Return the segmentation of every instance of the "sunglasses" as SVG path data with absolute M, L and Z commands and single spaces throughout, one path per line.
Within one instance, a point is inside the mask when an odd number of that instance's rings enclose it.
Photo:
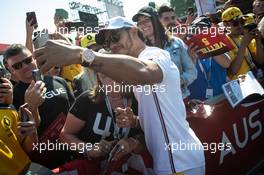
M 32 55 L 19 62 L 12 65 L 12 69 L 13 68 L 17 70 L 22 68 L 23 64 L 23 63 L 27 65 L 31 63 L 33 60 Z
M 121 38 L 121 35 L 120 30 L 115 30 L 117 31 L 113 31 L 110 33 L 110 37 L 106 40 L 105 41 L 103 45 L 103 48 L 107 50 L 111 49 L 110 48 L 110 44 L 113 43 L 114 43 L 114 44 L 119 42 Z

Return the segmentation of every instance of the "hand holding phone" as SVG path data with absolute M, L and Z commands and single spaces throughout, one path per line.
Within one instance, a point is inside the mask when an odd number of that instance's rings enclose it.
M 38 25 L 35 12 L 28 12 L 26 13 L 27 19 L 27 21 L 30 22 L 31 20 L 31 26 L 33 26 L 35 30 L 38 26 Z
M 25 109 L 27 106 L 27 104 L 20 106 L 19 112 L 20 116 L 21 122 L 26 122 L 30 120 L 29 115 L 28 117 L 27 113 Z
M 18 136 L 19 135 L 23 137 L 28 136 L 32 136 L 33 133 L 37 134 L 36 125 L 36 124 L 33 118 L 32 119 L 32 115 L 28 109 L 27 110 L 28 104 L 26 103 L 22 105 L 21 105 L 19 110 L 20 120 L 22 122 L 18 122 L 17 129 Z M 38 139 L 36 135 L 34 135 L 36 136 L 32 138 L 37 142 Z
M 39 69 L 35 69 L 33 70 L 32 71 L 32 75 L 35 82 L 39 81 L 43 81 L 43 79 L 41 73 Z

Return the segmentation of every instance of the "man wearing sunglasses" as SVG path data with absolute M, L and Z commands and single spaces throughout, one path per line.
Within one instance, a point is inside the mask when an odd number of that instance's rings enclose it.
M 264 56 L 263 47 L 261 41 L 261 33 L 257 30 L 253 30 L 247 33 L 243 33 L 243 26 L 240 21 L 243 14 L 239 8 L 235 7 L 231 7 L 227 9 L 222 13 L 222 20 L 226 28 L 230 34 L 229 36 L 237 47 L 229 53 L 232 61 L 231 65 L 229 68 L 229 79 L 237 79 L 239 75 L 244 74 L 251 70 L 252 70 L 255 75 L 260 78 L 258 74 L 259 70 L 256 65 L 256 63 L 260 64 L 264 64 L 263 54 Z
M 32 57 L 32 53 L 24 46 L 20 44 L 13 44 L 5 51 L 4 56 L 4 60 L 7 64 L 7 68 L 11 72 L 17 76 L 19 80 L 18 84 L 14 87 L 13 94 L 13 104 L 16 108 L 18 110 L 21 105 L 25 103 L 25 102 L 29 104 L 29 108 L 32 112 L 35 117 L 36 122 L 38 129 L 38 135 L 40 139 L 43 134 L 50 125 L 58 119 L 62 119 L 61 114 L 65 113 L 65 118 L 71 104 L 74 100 L 73 96 L 70 91 L 67 85 L 66 81 L 61 78 L 54 76 L 55 77 L 45 76 L 43 78 L 43 82 L 41 81 L 33 82 L 32 70 L 37 69 L 36 60 Z M 33 160 L 42 164 L 50 168 L 63 164 L 67 156 L 64 152 L 59 152 L 53 151 L 51 157 L 47 154 L 34 154 L 37 155 Z
M 65 65 L 80 63 L 106 75 L 117 82 L 136 86 L 134 93 L 138 101 L 139 107 L 139 117 L 134 117 L 131 114 L 133 120 L 139 120 L 145 135 L 146 144 L 153 158 L 155 173 L 159 175 L 166 175 L 177 172 L 184 172 L 184 174 L 193 174 L 197 175 L 204 174 L 204 153 L 201 143 L 189 126 L 186 117 L 185 107 L 182 99 L 180 87 L 180 77 L 179 72 L 175 64 L 171 61 L 169 53 L 161 49 L 154 47 L 148 47 L 144 44 L 142 36 L 136 26 L 130 21 L 122 17 L 116 17 L 111 19 L 104 29 L 100 30 L 96 38 L 96 42 L 100 44 L 104 43 L 105 47 L 111 49 L 111 54 L 102 54 L 78 47 L 74 46 L 67 46 L 55 41 L 48 41 L 46 46 L 35 51 L 35 55 L 42 72 L 48 71 L 51 67 Z M 191 149 L 180 151 L 170 149 L 172 143 L 176 144 L 182 142 L 196 145 L 198 149 Z M 153 89 L 151 94 L 142 91 L 138 88 L 147 86 L 145 85 L 155 85 L 157 89 Z M 165 87 L 164 92 L 158 87 Z M 125 145 L 121 146 L 126 149 Z

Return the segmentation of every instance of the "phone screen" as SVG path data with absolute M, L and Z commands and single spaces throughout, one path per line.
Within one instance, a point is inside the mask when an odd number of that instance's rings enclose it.
M 11 78 L 11 74 L 5 69 L 4 68 L 0 68 L 0 83 L 4 83 L 3 82 L 1 78 L 5 78 L 10 79 Z
M 191 7 L 189 7 L 187 11 L 188 13 L 188 15 L 190 15 L 194 14 L 194 9 Z
M 21 122 L 25 122 L 29 121 L 29 118 L 24 108 L 22 107 L 21 106 L 20 111 Z
M 28 12 L 26 13 L 27 17 L 27 21 L 30 22 L 32 20 L 31 26 L 35 26 L 34 27 L 35 30 L 38 26 L 38 25 L 35 12 Z
M 39 81 L 43 81 L 41 73 L 39 69 L 34 69 L 36 70 L 32 70 L 32 75 L 35 82 Z

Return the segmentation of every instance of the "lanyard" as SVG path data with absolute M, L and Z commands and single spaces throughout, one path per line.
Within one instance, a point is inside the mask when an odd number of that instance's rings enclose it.
M 131 128 L 119 128 L 116 123 L 114 119 L 115 119 L 111 105 L 109 98 L 106 94 L 105 96 L 105 100 L 108 111 L 110 114 L 113 120 L 114 128 L 114 138 L 118 139 L 125 138 L 128 136 L 130 129 Z M 129 102 L 127 98 L 123 98 L 123 102 L 125 107 L 127 107 Z
M 205 79 L 206 79 L 208 88 L 210 88 L 210 82 L 212 74 L 212 58 L 208 58 L 209 60 L 209 70 L 208 75 L 206 72 L 201 62 L 200 63 L 200 59 L 198 59 L 198 63 L 201 70 L 204 75 Z

